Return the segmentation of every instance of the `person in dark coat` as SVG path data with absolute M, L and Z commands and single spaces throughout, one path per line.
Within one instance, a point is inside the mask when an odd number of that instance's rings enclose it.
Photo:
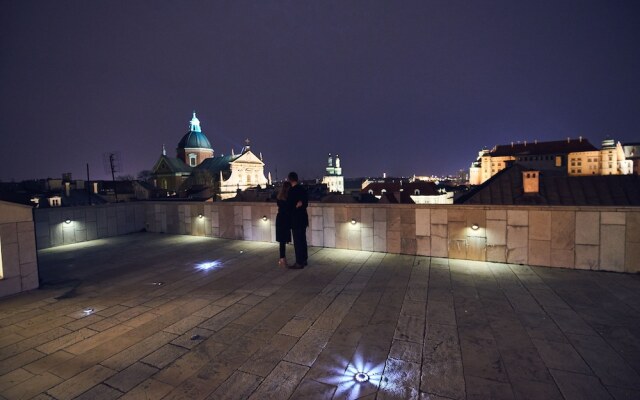
M 277 196 L 278 213 L 276 217 L 276 241 L 279 242 L 279 250 L 280 256 L 278 264 L 281 267 L 286 267 L 288 266 L 286 258 L 286 244 L 291 242 L 291 214 L 287 204 L 287 198 L 291 185 L 288 181 L 284 182 Z
M 308 201 L 308 197 L 306 189 L 298 183 L 298 174 L 292 171 L 288 176 L 288 180 L 291 185 L 287 199 L 287 207 L 291 214 L 291 225 L 296 261 L 294 265 L 289 266 L 289 268 L 296 269 L 301 269 L 306 266 L 308 257 L 307 250 L 306 229 L 309 224 L 307 211 Z

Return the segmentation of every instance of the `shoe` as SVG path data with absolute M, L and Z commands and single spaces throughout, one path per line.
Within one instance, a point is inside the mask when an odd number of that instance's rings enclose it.
M 303 269 L 304 267 L 304 265 L 296 263 L 296 264 L 291 265 L 286 268 L 293 269 Z
M 278 266 L 281 267 L 287 267 L 287 262 L 286 258 L 280 258 L 278 262 Z

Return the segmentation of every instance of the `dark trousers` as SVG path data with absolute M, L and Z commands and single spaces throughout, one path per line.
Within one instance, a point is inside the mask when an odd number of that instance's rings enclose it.
M 296 260 L 296 263 L 301 265 L 307 263 L 308 256 L 307 251 L 306 228 L 293 228 L 292 231 Z
M 280 258 L 286 258 L 286 242 L 279 242 L 279 246 Z

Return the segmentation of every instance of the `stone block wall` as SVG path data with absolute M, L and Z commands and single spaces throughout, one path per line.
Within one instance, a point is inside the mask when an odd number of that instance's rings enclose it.
M 68 244 L 78 243 L 96 239 L 117 236 L 143 230 L 148 216 L 147 211 L 147 203 L 120 203 L 81 207 L 69 207 L 34 209 L 33 213 L 35 221 L 36 241 L 38 250 Z
M 39 286 L 36 246 L 33 218 L 32 207 L 10 203 L 0 201 L 0 297 L 34 289 Z
M 310 227 L 307 232 L 309 245 L 314 246 L 520 264 L 627 272 L 640 272 L 640 207 L 619 208 L 585 207 L 412 205 L 311 204 L 309 210 Z M 151 232 L 157 232 L 271 242 L 275 240 L 275 221 L 277 209 L 274 203 L 234 203 L 148 202 L 70 209 L 66 209 L 36 210 L 36 229 L 39 248 L 138 231 L 144 228 Z M 63 226 L 66 216 L 72 216 L 79 221 L 84 217 L 83 225 L 72 228 Z

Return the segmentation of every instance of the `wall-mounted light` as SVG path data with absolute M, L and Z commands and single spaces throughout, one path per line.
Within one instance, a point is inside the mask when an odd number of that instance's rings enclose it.
M 262 218 L 262 220 L 266 222 L 268 219 L 266 215 L 265 214 Z
M 479 229 L 479 225 L 476 223 L 475 223 L 471 225 L 471 229 L 473 230 L 477 230 Z
M 198 214 L 198 218 L 201 219 L 205 218 L 204 217 L 204 215 L 202 214 Z
M 67 224 L 71 224 L 72 221 L 69 219 L 68 219 L 64 221 L 66 225 Z
M 356 225 L 357 222 L 356 219 L 352 218 L 351 220 L 351 224 L 354 225 Z

